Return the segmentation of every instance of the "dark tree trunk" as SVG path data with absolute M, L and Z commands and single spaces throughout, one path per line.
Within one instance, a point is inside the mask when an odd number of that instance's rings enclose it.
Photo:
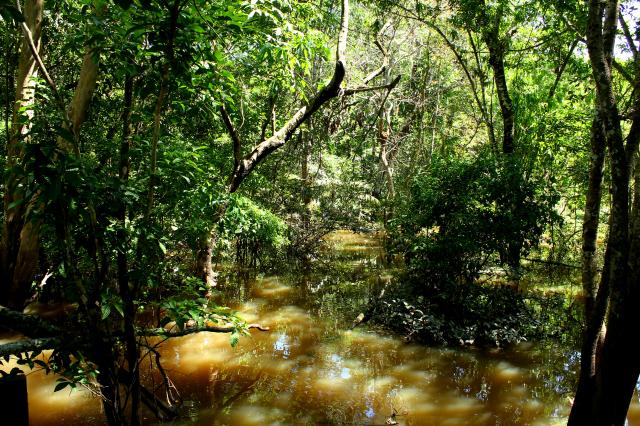
M 505 73 L 504 64 L 504 55 L 501 47 L 489 47 L 490 53 L 489 62 L 492 67 L 494 74 L 494 78 L 496 85 L 496 89 L 501 110 L 503 125 L 503 134 L 502 151 L 505 155 L 513 153 L 515 148 L 514 137 L 514 114 L 512 102 L 508 90 Z
M 587 31 L 587 44 L 597 96 L 597 114 L 602 119 L 603 131 L 610 163 L 611 194 L 612 198 L 609 225 L 609 234 L 602 275 L 597 294 L 587 326 L 581 357 L 582 361 L 578 387 L 568 425 L 623 425 L 640 371 L 640 343 L 632 332 L 637 320 L 637 310 L 640 305 L 637 271 L 638 242 L 637 213 L 634 208 L 631 222 L 629 197 L 630 177 L 629 162 L 635 152 L 627 152 L 627 148 L 638 149 L 633 143 L 625 148 L 615 94 L 611 78 L 611 61 L 619 6 L 617 1 L 590 0 Z M 601 347 L 598 347 L 599 335 L 604 323 L 606 329 Z
M 503 127 L 503 135 L 502 150 L 503 154 L 510 154 L 514 152 L 515 146 L 515 132 L 514 128 L 515 118 L 512 101 L 510 97 L 507 83 L 504 63 L 506 46 L 506 40 L 500 37 L 500 24 L 503 14 L 503 7 L 500 5 L 496 11 L 494 21 L 490 23 L 485 23 L 488 27 L 483 31 L 482 36 L 489 52 L 489 63 L 493 72 L 495 85 L 501 112 Z M 489 18 L 484 14 L 485 19 Z
M 136 288 L 130 289 L 127 254 L 128 250 L 127 233 L 125 229 L 126 205 L 122 201 L 117 216 L 120 223 L 120 228 L 117 232 L 117 238 L 120 246 L 117 254 L 118 284 L 119 292 L 123 301 L 125 353 L 129 370 L 132 378 L 129 387 L 131 406 L 131 425 L 139 424 L 138 412 L 140 403 L 140 387 L 138 363 L 139 354 L 135 326 L 136 311 L 135 306 Z M 125 79 L 124 98 L 122 140 L 120 151 L 119 172 L 120 184 L 124 186 L 128 180 L 130 163 L 129 154 L 131 140 L 130 139 L 131 131 L 130 120 L 132 108 L 133 86 L 133 78 L 129 76 Z
M 591 159 L 589 169 L 589 180 L 584 213 L 582 235 L 582 287 L 585 300 L 585 308 L 586 318 L 591 318 L 595 301 L 597 267 L 596 256 L 601 197 L 601 189 L 606 143 L 601 118 L 596 114 L 592 123 L 590 142 Z

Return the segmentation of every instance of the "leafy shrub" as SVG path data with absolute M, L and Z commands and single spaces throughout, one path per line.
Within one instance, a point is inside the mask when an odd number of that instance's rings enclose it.
M 442 344 L 471 342 L 481 345 L 504 345 L 546 333 L 541 327 L 547 300 L 521 294 L 516 286 L 484 286 L 474 282 L 483 267 L 490 262 L 507 265 L 512 273 L 518 271 L 521 257 L 536 246 L 546 226 L 560 219 L 553 209 L 558 197 L 544 180 L 526 176 L 517 160 L 485 153 L 471 159 L 436 159 L 429 170 L 419 174 L 414 178 L 405 202 L 397 211 L 390 230 L 390 251 L 403 254 L 408 266 L 408 274 L 403 285 L 379 304 L 377 318 L 391 328 L 415 340 Z
M 408 340 L 439 344 L 470 344 L 482 346 L 503 346 L 534 338 L 545 338 L 549 337 L 575 340 L 580 333 L 579 309 L 572 305 L 569 298 L 562 295 L 550 295 L 535 293 L 525 294 L 510 286 L 490 286 L 471 283 L 438 285 L 413 282 L 409 279 L 413 286 L 419 286 L 422 295 L 416 297 L 414 288 L 398 288 L 378 303 L 374 311 L 374 320 L 405 336 Z
M 500 159 L 486 154 L 474 159 L 458 159 L 436 160 L 429 171 L 419 174 L 414 178 L 407 201 L 398 211 L 391 228 L 392 251 L 403 254 L 411 269 L 418 270 L 431 281 L 461 280 L 470 282 L 488 261 L 496 258 L 501 263 L 516 268 L 519 264 L 520 257 L 536 246 L 546 225 L 560 218 L 552 211 L 558 196 L 540 179 L 527 178 L 518 163 L 510 159 Z
M 232 245 L 235 250 L 236 260 L 241 263 L 255 265 L 263 254 L 269 251 L 273 252 L 283 248 L 288 244 L 288 228 L 285 222 L 273 213 L 259 206 L 248 198 L 234 194 L 230 198 L 225 214 L 220 223 L 222 231 L 222 242 L 229 249 Z

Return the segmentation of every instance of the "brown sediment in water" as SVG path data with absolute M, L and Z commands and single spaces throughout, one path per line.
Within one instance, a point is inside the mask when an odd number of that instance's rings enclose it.
M 163 364 L 188 404 L 190 416 L 174 424 L 227 425 L 309 425 L 324 424 L 347 425 L 383 424 L 395 411 L 397 423 L 405 425 L 544 425 L 564 423 L 570 408 L 566 398 L 571 395 L 577 360 L 573 352 L 529 344 L 497 352 L 468 349 L 433 348 L 407 344 L 400 339 L 364 329 L 347 330 L 358 308 L 343 292 L 366 291 L 369 284 L 362 274 L 388 276 L 388 270 L 373 268 L 345 278 L 319 275 L 261 277 L 244 284 L 247 296 L 234 306 L 249 322 L 258 322 L 272 329 L 268 333 L 253 331 L 234 348 L 229 345 L 229 336 L 203 333 L 168 340 L 161 347 Z M 86 392 L 52 392 L 56 377 L 35 373 L 28 378 L 32 425 L 67 424 L 103 424 L 99 401 Z M 346 254 L 348 264 L 358 252 L 364 258 L 374 258 L 381 249 L 378 239 L 342 231 L 326 237 L 339 253 Z M 640 425 L 640 409 L 636 400 L 629 413 L 630 425 Z M 144 423 L 153 424 L 153 419 L 147 418 Z

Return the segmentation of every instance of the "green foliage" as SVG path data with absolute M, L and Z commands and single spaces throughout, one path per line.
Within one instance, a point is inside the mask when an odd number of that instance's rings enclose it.
M 559 219 L 553 209 L 558 198 L 546 182 L 524 177 L 518 163 L 485 154 L 473 159 L 461 159 L 453 158 L 435 161 L 430 170 L 415 177 L 408 200 L 399 210 L 391 231 L 392 250 L 403 255 L 408 260 L 409 266 L 432 281 L 472 280 L 489 260 L 498 259 L 500 263 L 518 267 L 514 263 L 536 246 L 545 226 Z
M 580 308 L 574 305 L 569 297 L 559 294 L 524 293 L 511 286 L 491 285 L 471 283 L 465 284 L 445 283 L 438 285 L 424 282 L 417 276 L 408 279 L 412 285 L 401 290 L 397 289 L 377 304 L 375 311 L 375 319 L 391 329 L 406 336 L 407 339 L 420 342 L 440 344 L 469 344 L 483 346 L 503 346 L 530 339 L 555 338 L 575 343 L 581 331 Z M 422 296 L 415 297 L 416 290 Z
M 271 212 L 263 208 L 248 198 L 240 195 L 233 194 L 229 199 L 225 214 L 219 224 L 223 241 L 226 246 L 235 245 L 236 260 L 245 264 L 256 264 L 260 257 L 266 253 L 274 254 L 285 247 L 288 243 L 288 227 L 283 220 Z

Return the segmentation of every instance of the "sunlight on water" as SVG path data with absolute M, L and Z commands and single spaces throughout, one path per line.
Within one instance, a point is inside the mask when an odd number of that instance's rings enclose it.
M 16 366 L 27 373 L 27 386 L 29 410 L 29 425 L 41 425 L 90 424 L 100 425 L 105 423 L 101 411 L 100 400 L 87 390 L 81 387 L 71 390 L 67 388 L 58 392 L 53 392 L 56 385 L 57 376 L 52 374 L 48 375 L 42 370 L 29 371 L 29 369 L 17 364 L 17 360 L 14 356 L 10 361 L 4 364 L 3 369 L 10 370 Z M 51 351 L 44 351 L 43 359 L 47 359 Z
M 347 257 L 340 267 L 348 272 L 341 276 L 334 271 L 301 277 L 274 276 L 257 278 L 242 285 L 247 297 L 233 305 L 248 322 L 256 322 L 271 328 L 270 332 L 251 331 L 251 337 L 242 338 L 234 349 L 229 344 L 229 336 L 205 333 L 168 340 L 160 348 L 164 365 L 188 406 L 188 416 L 174 424 L 225 425 L 381 425 L 392 416 L 400 425 L 552 425 L 565 423 L 570 407 L 568 401 L 578 360 L 572 352 L 563 353 L 554 346 L 542 348 L 530 343 L 502 351 L 436 348 L 407 344 L 403 340 L 359 327 L 353 330 L 346 330 L 365 302 L 370 283 L 391 280 L 389 272 L 383 269 L 371 270 L 373 263 L 361 260 L 375 258 L 381 252 L 378 239 L 341 231 L 326 237 L 339 254 Z M 56 377 L 35 373 L 28 377 L 32 425 L 77 424 L 103 424 L 99 401 L 86 392 L 52 392 Z M 640 406 L 636 400 L 629 413 L 631 426 L 640 426 Z

